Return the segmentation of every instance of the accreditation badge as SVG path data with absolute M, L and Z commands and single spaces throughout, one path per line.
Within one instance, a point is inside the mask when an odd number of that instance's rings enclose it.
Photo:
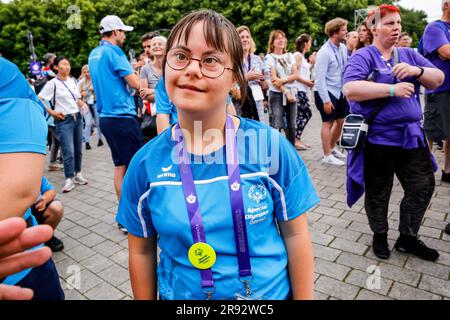
M 193 266 L 200 270 L 204 270 L 209 269 L 215 264 L 216 260 L 216 254 L 214 249 L 209 245 L 205 243 L 199 242 L 192 245 L 189 250 L 188 255 L 189 260 Z

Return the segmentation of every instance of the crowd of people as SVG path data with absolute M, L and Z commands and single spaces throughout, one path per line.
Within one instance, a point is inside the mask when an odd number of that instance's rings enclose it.
M 319 202 L 307 169 L 297 151 L 306 151 L 312 147 L 303 140 L 303 133 L 312 115 L 311 104 L 315 105 L 321 117 L 322 164 L 333 166 L 347 166 L 347 204 L 352 207 L 364 193 L 364 206 L 373 235 L 373 252 L 379 259 L 389 259 L 391 252 L 388 243 L 388 207 L 395 174 L 405 192 L 400 208 L 400 234 L 394 249 L 431 261 L 439 259 L 439 253 L 419 240 L 420 226 L 434 191 L 437 165 L 432 152 L 433 142 L 444 142 L 445 160 L 441 182 L 450 183 L 450 32 L 450 0 L 442 0 L 443 18 L 426 26 L 419 52 L 411 48 L 412 38 L 402 30 L 399 7 L 384 4 L 373 10 L 357 30 L 348 32 L 348 21 L 338 17 L 327 22 L 323 30 L 328 38 L 318 51 L 311 52 L 314 38 L 307 34 L 300 34 L 292 44 L 296 52 L 288 52 L 289 40 L 283 30 L 274 30 L 269 34 L 266 54 L 258 56 L 249 25 L 236 27 L 225 17 L 211 10 L 198 10 L 184 16 L 172 29 L 168 38 L 152 31 L 141 36 L 142 53 L 131 62 L 122 50 L 127 32 L 134 31 L 117 16 L 106 16 L 100 23 L 101 42 L 91 52 L 78 80 L 71 77 L 70 58 L 48 54 L 44 57 L 45 67 L 33 90 L 15 65 L 0 57 L 0 189 L 10 201 L 1 200 L 0 229 L 11 230 L 0 236 L 0 268 L 3 259 L 30 259 L 22 266 L 34 267 L 21 272 L 11 266 L 0 269 L 0 298 L 31 298 L 31 292 L 13 286 L 33 288 L 35 299 L 64 299 L 56 270 L 47 250 L 39 249 L 18 257 L 17 252 L 44 242 L 54 251 L 63 250 L 63 242 L 36 225 L 48 225 L 54 230 L 63 217 L 64 207 L 56 198 L 56 191 L 42 173 L 45 153 L 50 152 L 48 170 L 64 170 L 64 193 L 89 183 L 82 173 L 83 144 L 89 151 L 91 135 L 97 127 L 98 147 L 106 140 L 114 163 L 114 185 L 119 205 L 117 215 L 118 227 L 128 235 L 131 285 L 135 299 L 227 299 L 313 299 L 314 259 L 305 213 Z M 368 129 L 365 142 L 345 152 L 339 145 L 348 114 L 361 116 Z M 427 90 L 424 114 L 419 97 L 422 86 Z M 23 216 L 29 229 L 17 219 L 6 219 Z M 254 132 L 258 133 L 254 141 L 244 139 Z M 23 113 L 31 115 L 25 119 L 18 117 Z

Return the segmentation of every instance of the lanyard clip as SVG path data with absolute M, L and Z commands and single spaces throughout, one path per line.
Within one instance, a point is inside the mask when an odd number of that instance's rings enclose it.
M 207 300 L 212 300 L 212 296 L 216 290 L 215 286 L 201 290 L 207 295 Z
M 239 280 L 244 284 L 246 295 L 246 297 L 250 297 L 252 295 L 252 291 L 250 286 L 250 282 L 252 282 L 254 278 L 252 274 L 250 272 L 250 276 L 244 277 L 240 277 Z

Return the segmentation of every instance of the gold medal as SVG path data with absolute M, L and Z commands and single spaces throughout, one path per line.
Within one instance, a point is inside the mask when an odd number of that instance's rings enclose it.
M 189 260 L 193 266 L 199 269 L 204 270 L 209 269 L 215 264 L 216 260 L 216 254 L 213 248 L 209 245 L 205 243 L 199 242 L 192 245 L 189 250 L 188 255 Z

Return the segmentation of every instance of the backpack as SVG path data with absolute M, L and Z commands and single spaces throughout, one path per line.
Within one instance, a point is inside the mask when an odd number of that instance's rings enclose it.
M 431 53 L 425 52 L 424 47 L 424 37 L 423 35 L 419 41 L 418 47 L 417 49 L 418 51 L 422 56 L 426 57 L 431 55 Z M 434 21 L 439 23 L 437 24 L 444 33 L 446 32 L 446 26 L 443 21 L 439 20 Z

